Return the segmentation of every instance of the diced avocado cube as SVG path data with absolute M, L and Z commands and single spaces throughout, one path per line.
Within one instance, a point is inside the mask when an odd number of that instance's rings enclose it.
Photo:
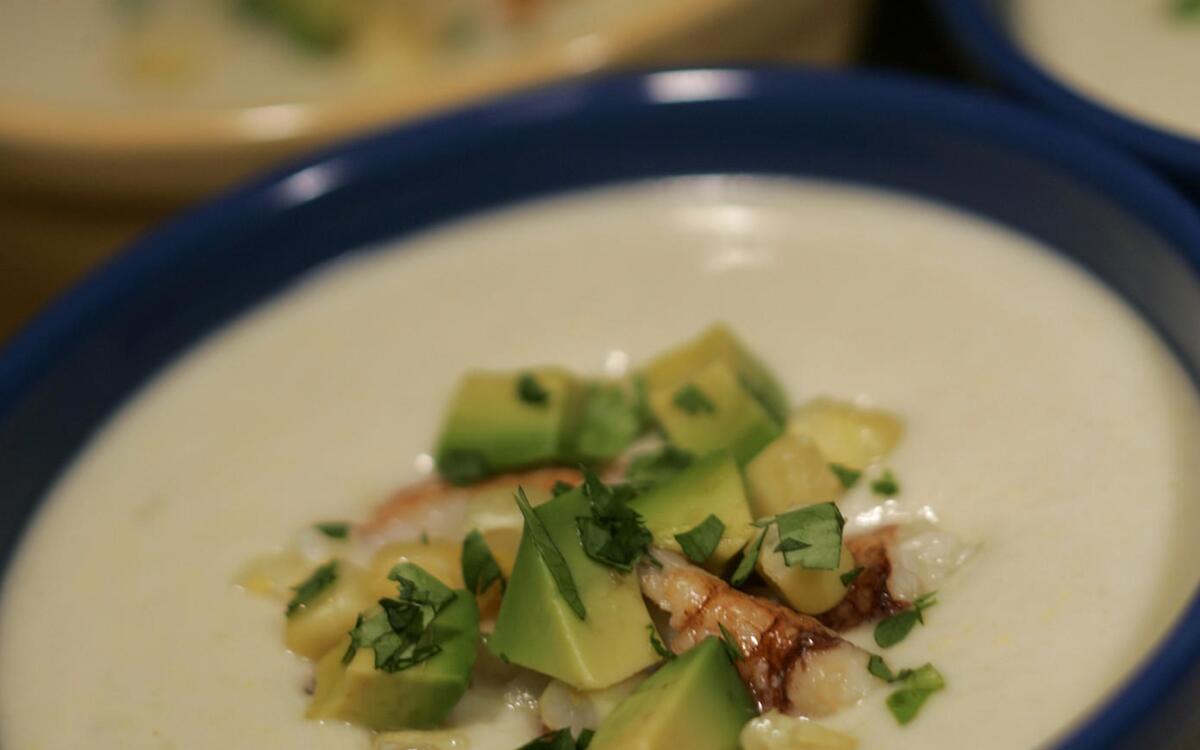
M 643 423 L 638 401 L 632 385 L 618 382 L 596 382 L 587 385 L 582 396 L 577 433 L 573 439 L 575 457 L 586 462 L 609 462 L 624 452 L 642 431 Z
M 336 578 L 313 599 L 298 607 L 285 618 L 285 644 L 292 651 L 313 660 L 318 659 L 346 635 L 347 631 L 353 626 L 359 613 L 373 602 L 373 597 L 366 572 L 362 569 L 345 561 L 337 561 L 336 566 Z
M 772 373 L 724 323 L 716 323 L 691 340 L 655 358 L 644 369 L 642 374 L 650 391 L 675 388 L 686 382 L 705 366 L 718 361 L 727 364 L 776 421 L 783 424 L 790 408 L 786 393 Z
M 788 423 L 788 431 L 796 435 L 811 438 L 816 444 L 827 461 L 855 470 L 861 470 L 887 456 L 895 447 L 903 434 L 903 424 L 899 418 L 886 411 L 861 407 L 853 403 L 824 398 L 816 398 L 805 403 L 796 409 Z
M 652 391 L 650 395 L 651 407 L 659 424 L 675 446 L 698 455 L 704 455 L 718 450 L 729 449 L 740 464 L 745 464 L 782 432 L 781 426 L 745 388 L 732 369 L 725 362 L 713 361 L 677 386 Z
M 746 465 L 746 479 L 754 518 L 774 516 L 796 507 L 836 501 L 844 494 L 844 486 L 831 469 L 814 441 L 806 437 L 787 432 L 774 440 Z
M 677 551 L 681 549 L 674 536 L 689 531 L 713 514 L 726 526 L 723 535 L 706 566 L 719 573 L 756 532 L 737 463 L 728 452 L 722 451 L 705 457 L 673 477 L 654 486 L 631 502 L 630 506 L 641 515 L 646 526 L 654 536 L 654 545 Z
M 738 750 L 739 734 L 744 726 L 757 715 L 756 705 L 720 641 L 710 637 L 664 666 L 647 680 L 603 721 L 588 747 L 592 750 Z
M 341 720 L 379 731 L 432 728 L 442 722 L 466 692 L 475 658 L 478 639 L 478 612 L 474 596 L 466 591 L 457 589 L 455 599 L 443 609 L 429 626 L 441 650 L 429 659 L 403 670 L 392 672 L 375 669 L 375 652 L 369 647 L 359 648 L 348 665 L 342 661 L 351 640 L 346 636 L 321 658 L 316 669 L 316 690 L 306 714 L 307 718 Z
M 602 689 L 620 681 L 659 661 L 646 635 L 651 621 L 641 593 L 636 573 L 623 573 L 593 560 L 583 551 L 577 519 L 591 515 L 589 503 L 580 490 L 572 490 L 534 509 L 563 558 L 586 611 L 586 619 L 580 619 L 565 599 L 527 530 L 523 537 L 489 645 L 491 651 L 507 661 L 553 677 L 581 690 Z
M 495 473 L 542 464 L 559 462 L 568 458 L 569 440 L 574 431 L 578 407 L 577 384 L 568 372 L 556 368 L 543 368 L 512 373 L 470 372 L 462 379 L 452 400 L 436 450 L 439 472 L 455 484 L 468 484 Z

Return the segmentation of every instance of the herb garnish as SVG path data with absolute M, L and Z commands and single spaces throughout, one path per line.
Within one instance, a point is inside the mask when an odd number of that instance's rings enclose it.
M 874 633 L 875 642 L 882 648 L 888 648 L 904 640 L 917 623 L 924 624 L 923 612 L 937 603 L 935 597 L 937 592 L 930 592 L 914 600 L 912 607 L 889 617 L 879 622 L 876 626 Z
M 672 403 L 678 408 L 690 415 L 709 414 L 715 413 L 717 407 L 706 394 L 696 386 L 691 383 L 682 387 L 675 393 Z
M 574 486 L 562 480 L 556 480 L 552 488 L 552 496 L 557 497 L 573 490 Z
M 804 507 L 776 516 L 775 521 L 781 539 L 775 550 L 784 555 L 785 563 L 789 566 L 799 565 L 806 569 L 834 570 L 839 566 L 842 548 L 842 536 L 845 520 L 835 503 L 824 503 Z
M 349 664 L 355 657 L 359 649 L 370 648 L 374 651 L 374 665 L 377 670 L 392 673 L 407 669 L 431 658 L 441 652 L 441 646 L 437 643 L 436 632 L 431 626 L 438 616 L 456 597 L 455 592 L 415 564 L 406 562 L 394 566 L 387 578 L 399 583 L 398 597 L 379 599 L 379 610 L 358 617 L 354 627 L 349 633 L 351 642 L 342 658 L 343 664 Z
M 478 529 L 474 529 L 464 538 L 460 559 L 462 574 L 466 588 L 477 596 L 482 595 L 495 583 L 499 581 L 501 593 L 505 591 L 505 582 L 499 566 Z
M 438 465 L 439 473 L 450 483 L 458 486 L 467 485 L 480 481 L 489 474 L 487 459 L 481 452 L 472 450 L 452 450 L 445 453 L 439 458 Z
M 836 476 L 845 489 L 850 489 L 856 484 L 862 475 L 862 471 L 854 469 L 835 463 L 830 463 L 829 468 Z
M 665 646 L 659 637 L 659 635 L 653 624 L 647 625 L 650 643 L 654 651 L 665 660 L 669 661 L 675 659 L 677 655 Z
M 944 679 L 937 669 L 928 663 L 915 670 L 905 670 L 898 678 L 901 686 L 888 697 L 886 702 L 888 707 L 900 725 L 906 725 L 914 719 L 922 706 L 929 696 L 945 687 Z
M 741 559 L 730 580 L 730 584 L 736 588 L 744 584 L 756 566 L 766 534 L 766 529 L 760 532 L 755 540 L 745 548 Z
M 334 539 L 343 539 L 347 538 L 350 530 L 350 524 L 345 522 L 334 522 L 321 522 L 314 524 L 314 528 L 327 537 Z
M 901 725 L 907 724 L 915 717 L 925 700 L 933 693 L 944 688 L 944 678 L 929 662 L 917 669 L 904 669 L 895 675 L 880 655 L 871 655 L 868 664 L 868 671 L 873 675 L 891 684 L 900 683 L 899 688 L 888 697 L 887 704 L 894 716 Z
M 594 734 L 593 730 L 585 728 L 581 730 L 578 739 L 573 739 L 569 728 L 563 728 L 558 730 L 545 734 L 516 749 L 519 750 L 586 750 L 590 744 Z
M 684 553 L 693 563 L 702 564 L 708 560 L 716 549 L 721 539 L 725 529 L 725 525 L 717 516 L 710 514 L 705 520 L 689 531 L 674 535 L 675 540 L 679 543 Z
M 550 394 L 541 384 L 534 375 L 527 373 L 522 373 L 518 379 L 516 389 L 518 397 L 521 401 L 528 404 L 541 406 L 548 403 Z
M 577 617 L 582 620 L 586 620 L 586 609 L 571 574 L 569 567 L 542 520 L 532 508 L 522 487 L 518 487 L 515 493 L 515 500 L 525 520 L 525 530 L 551 575 L 559 591 Z
M 900 487 L 898 482 L 890 469 L 886 469 L 880 478 L 871 483 L 871 490 L 877 495 L 887 497 L 892 497 L 900 493 Z
M 840 578 L 842 585 L 848 587 L 864 572 L 865 568 L 861 566 L 859 566 L 841 575 Z
M 1173 0 L 1172 5 L 1172 12 L 1178 19 L 1190 21 L 1200 20 L 1200 0 Z
M 694 455 L 670 445 L 667 445 L 657 452 L 640 454 L 632 458 L 625 476 L 626 481 L 640 489 L 645 489 L 674 476 L 690 466 L 695 460 Z
M 294 594 L 287 604 L 285 613 L 287 617 L 292 617 L 302 609 L 311 603 L 323 592 L 335 583 L 338 577 L 338 564 L 337 560 L 331 560 L 315 569 L 307 579 L 293 588 Z
M 595 561 L 623 572 L 629 572 L 641 556 L 645 553 L 653 539 L 638 513 L 627 505 L 636 493 L 630 485 L 607 486 L 588 468 L 582 467 L 584 478 L 581 491 L 589 503 L 591 515 L 576 518 L 584 552 Z
M 733 635 L 722 623 L 718 622 L 718 626 L 721 634 L 721 641 L 724 648 L 732 661 L 738 661 L 743 660 L 744 656 Z

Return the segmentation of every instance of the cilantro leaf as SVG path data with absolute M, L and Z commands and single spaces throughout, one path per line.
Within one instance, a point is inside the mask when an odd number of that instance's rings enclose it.
M 859 566 L 841 575 L 840 578 L 842 585 L 848 587 L 864 572 L 865 568 L 861 566 Z
M 464 539 L 460 559 L 463 578 L 466 588 L 477 596 L 482 595 L 495 583 L 499 582 L 502 594 L 506 585 L 499 566 L 482 535 L 478 529 L 472 529 Z
M 799 565 L 806 569 L 834 570 L 840 563 L 842 548 L 842 536 L 845 520 L 835 503 L 824 503 L 803 507 L 777 516 L 775 521 L 780 537 L 776 550 L 784 555 L 787 566 Z
M 400 563 L 393 568 L 387 577 L 398 584 L 399 592 L 396 598 L 381 598 L 376 609 L 359 615 L 350 633 L 350 643 L 342 658 L 343 664 L 350 664 L 360 649 L 371 648 L 374 653 L 374 665 L 377 670 L 393 673 L 409 668 L 429 659 L 441 652 L 435 629 L 431 627 L 438 616 L 456 597 L 455 592 L 418 566 L 411 563 Z
M 659 451 L 637 455 L 632 458 L 626 471 L 625 480 L 639 489 L 644 489 L 671 478 L 691 465 L 695 459 L 695 455 L 667 444 Z
M 584 552 L 595 561 L 623 572 L 629 572 L 646 551 L 653 539 L 638 513 L 627 504 L 635 495 L 633 488 L 627 485 L 607 486 L 589 469 L 583 466 L 584 481 L 582 485 L 582 492 L 589 503 L 591 514 L 576 519 Z
M 881 656 L 872 654 L 868 662 L 868 669 L 869 673 L 889 683 L 895 682 L 898 678 L 892 671 Z
M 519 750 L 585 750 L 589 746 L 594 735 L 593 731 L 589 729 L 582 729 L 577 740 L 573 739 L 569 728 L 564 728 L 545 734 L 516 749 Z
M 537 406 L 543 406 L 548 404 L 550 395 L 533 374 L 529 373 L 523 373 L 518 378 L 516 389 L 518 398 L 524 403 Z
M 862 471 L 853 469 L 836 463 L 830 463 L 829 467 L 836 476 L 845 489 L 851 489 L 858 481 L 862 475 Z
M 912 607 L 882 620 L 877 624 L 874 633 L 875 642 L 882 648 L 888 648 L 904 640 L 915 626 L 919 623 L 924 624 L 923 612 L 937 603 L 935 597 L 937 592 L 930 592 L 914 601 Z
M 885 497 L 894 497 L 900 493 L 900 487 L 898 482 L 890 469 L 886 469 L 880 478 L 871 483 L 871 490 L 877 495 Z
M 490 472 L 486 458 L 481 452 L 472 450 L 460 449 L 448 451 L 439 457 L 438 468 L 440 475 L 453 485 L 460 486 L 476 483 L 486 477 Z
M 693 562 L 697 564 L 703 564 L 708 560 L 716 549 L 721 539 L 725 529 L 725 525 L 717 516 L 710 514 L 705 520 L 691 530 L 674 536 L 686 556 Z
M 665 660 L 669 661 L 675 659 L 677 655 L 665 646 L 659 637 L 659 635 L 653 624 L 647 625 L 650 643 L 656 653 Z
M 738 661 L 743 660 L 744 656 L 735 638 L 729 630 L 725 627 L 723 623 L 718 622 L 718 626 L 721 634 L 721 642 L 726 652 L 732 661 Z
M 314 524 L 314 528 L 327 537 L 334 539 L 344 539 L 348 537 L 350 529 L 350 524 L 345 522 L 321 522 Z
M 945 687 L 944 679 L 937 669 L 928 663 L 915 670 L 906 670 L 898 680 L 901 686 L 888 697 L 886 702 L 889 709 L 900 725 L 906 725 L 914 719 L 929 696 Z
M 766 535 L 765 529 L 758 534 L 755 540 L 744 549 L 743 556 L 730 580 L 730 584 L 736 588 L 742 586 L 754 570 Z
M 317 599 L 322 593 L 336 582 L 338 578 L 338 563 L 335 559 L 316 568 L 308 578 L 291 589 L 294 593 L 286 606 L 285 615 L 290 618 Z
M 713 402 L 703 391 L 693 384 L 689 384 L 682 387 L 675 393 L 672 402 L 679 409 L 692 416 L 704 414 L 711 414 L 716 412 L 716 406 Z
M 518 487 L 515 493 L 515 500 L 525 520 L 525 530 L 551 575 L 559 591 L 579 620 L 586 620 L 586 609 L 572 576 L 568 564 L 549 533 L 544 523 L 530 504 L 523 488 Z

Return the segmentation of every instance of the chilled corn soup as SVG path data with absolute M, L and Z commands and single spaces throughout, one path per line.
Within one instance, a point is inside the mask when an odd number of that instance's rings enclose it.
M 1192 72 L 1200 65 L 1200 6 L 1184 0 L 1019 0 L 1012 3 L 1011 25 L 1018 40 L 1040 64 L 1082 92 L 1129 115 L 1194 138 L 1200 136 L 1200 98 Z
M 395 490 L 428 475 L 449 399 L 469 367 L 504 370 L 556 363 L 583 374 L 619 376 L 716 321 L 726 321 L 771 368 L 796 405 L 824 395 L 886 410 L 904 430 L 893 450 L 840 497 L 847 538 L 882 521 L 921 522 L 945 533 L 916 556 L 945 575 L 936 580 L 937 602 L 898 644 L 882 649 L 868 622 L 839 634 L 854 648 L 883 655 L 892 669 L 933 664 L 945 683 L 903 727 L 885 701 L 893 688 L 855 664 L 850 680 L 878 682 L 874 691 L 818 720 L 866 748 L 957 750 L 967 731 L 981 750 L 1035 747 L 1068 728 L 1130 672 L 1171 625 L 1200 576 L 1195 544 L 1200 405 L 1185 373 L 1142 321 L 1091 277 L 1027 238 L 937 205 L 882 192 L 815 182 L 710 177 L 630 185 L 537 202 L 473 219 L 333 264 L 195 348 L 117 413 L 55 487 L 14 561 L 0 608 L 0 745 L 7 748 L 368 748 L 372 735 L 346 722 L 308 720 L 313 665 L 284 647 L 284 604 L 245 591 L 245 566 L 273 550 L 291 550 L 316 567 L 339 541 L 313 531 L 314 522 L 368 519 Z M 474 750 L 513 750 L 541 732 L 546 707 L 536 705 L 547 681 L 481 654 L 468 691 L 442 725 Z M 727 679 L 734 662 L 708 640 L 690 652 Z M 646 579 L 672 574 L 683 558 L 663 552 L 659 564 L 639 567 Z M 553 385 L 544 377 L 519 391 L 532 401 Z M 549 622 L 528 635 L 549 640 L 556 630 Z M 435 517 L 428 544 L 441 544 Z

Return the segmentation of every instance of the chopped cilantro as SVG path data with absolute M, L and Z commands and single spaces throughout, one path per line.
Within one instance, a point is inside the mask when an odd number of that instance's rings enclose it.
M 1191 21 L 1200 20 L 1200 0 L 1174 0 L 1171 4 L 1171 9 L 1173 14 L 1177 19 Z
M 689 384 L 680 388 L 674 395 L 672 403 L 678 408 L 690 415 L 709 414 L 715 413 L 717 407 L 708 396 L 695 385 Z
M 660 639 L 657 631 L 653 624 L 647 625 L 650 643 L 656 653 L 665 660 L 669 661 L 675 659 L 677 655 L 667 648 Z
M 806 569 L 835 570 L 840 563 L 842 548 L 842 536 L 845 520 L 835 503 L 825 503 L 803 507 L 777 516 L 775 522 L 781 539 L 775 550 L 784 555 L 785 563 L 789 566 L 799 565 Z
M 578 739 L 573 739 L 569 728 L 563 728 L 558 730 L 544 734 L 519 748 L 516 750 L 586 750 L 595 734 L 591 729 L 581 729 Z
M 937 669 L 928 663 L 915 670 L 906 670 L 897 677 L 900 687 L 887 698 L 887 706 L 900 725 L 906 725 L 913 720 L 929 696 L 945 687 L 944 679 Z
M 875 642 L 882 648 L 888 648 L 904 640 L 917 623 L 924 624 L 923 612 L 937 603 L 935 597 L 937 592 L 931 592 L 916 599 L 910 608 L 882 620 L 876 626 L 874 633 Z
M 423 662 L 441 652 L 441 647 L 437 640 L 436 629 L 430 627 L 439 615 L 456 597 L 455 592 L 418 566 L 411 563 L 400 563 L 392 569 L 388 577 L 399 585 L 398 597 L 380 599 L 378 609 L 358 616 L 355 626 L 349 633 L 351 642 L 342 658 L 343 664 L 349 664 L 361 648 L 371 648 L 374 653 L 374 665 L 377 670 L 392 673 L 404 670 Z
M 642 430 L 642 421 L 633 398 L 627 388 L 618 383 L 602 383 L 592 384 L 586 391 L 578 421 L 578 430 L 574 440 L 574 449 L 580 458 L 589 460 L 606 461 L 623 452 Z
M 516 389 L 518 398 L 524 403 L 539 406 L 547 405 L 550 395 L 533 374 L 523 372 L 518 379 Z
M 863 471 L 854 469 L 835 463 L 830 463 L 829 467 L 836 476 L 845 489 L 849 489 L 853 487 L 861 477 Z
M 505 588 L 505 582 L 499 566 L 478 529 L 473 529 L 464 539 L 460 559 L 463 578 L 466 588 L 477 596 L 486 592 L 494 583 L 498 582 L 502 593 Z
M 486 458 L 481 452 L 470 450 L 451 450 L 439 457 L 438 470 L 443 477 L 452 484 L 459 486 L 472 484 L 485 478 L 490 472 Z
M 697 564 L 703 564 L 708 560 L 716 549 L 721 539 L 725 529 L 725 525 L 717 516 L 710 514 L 705 520 L 689 531 L 674 536 L 686 556 L 693 562 Z
M 892 497 L 900 493 L 900 486 L 890 469 L 886 469 L 880 478 L 871 483 L 871 490 L 877 495 L 887 497 Z
M 725 627 L 723 623 L 718 622 L 718 626 L 721 634 L 721 642 L 726 652 L 732 661 L 738 661 L 743 660 L 744 656 L 735 638 L 729 630 Z
M 766 533 L 765 529 L 756 536 L 758 537 L 743 550 L 743 556 L 730 580 L 731 586 L 738 587 L 743 585 L 753 571 L 759 557 Z
M 864 572 L 865 568 L 861 566 L 859 566 L 841 575 L 840 578 L 842 585 L 848 587 Z
M 574 486 L 562 480 L 556 480 L 552 488 L 552 494 L 554 498 L 573 490 Z
M 292 617 L 310 604 L 323 592 L 335 583 L 338 577 L 338 563 L 335 559 L 316 568 L 308 578 L 293 588 L 294 594 L 287 604 L 285 613 L 287 617 Z
M 635 456 L 631 460 L 625 476 L 626 481 L 638 488 L 644 489 L 670 478 L 689 467 L 695 460 L 694 455 L 668 444 L 658 451 Z
M 584 479 L 582 490 L 589 503 L 591 514 L 577 519 L 580 536 L 585 553 L 592 559 L 605 565 L 628 573 L 648 548 L 653 538 L 645 526 L 640 515 L 627 504 L 635 495 L 633 488 L 628 485 L 606 486 L 591 470 L 583 467 Z
M 344 539 L 348 537 L 350 529 L 350 524 L 345 522 L 320 522 L 313 525 L 319 532 L 332 539 Z
M 582 620 L 586 620 L 586 610 L 570 571 L 569 567 L 542 520 L 531 506 L 523 489 L 518 487 L 515 494 L 515 500 L 525 520 L 525 529 L 555 582 L 559 591 L 577 617 Z

